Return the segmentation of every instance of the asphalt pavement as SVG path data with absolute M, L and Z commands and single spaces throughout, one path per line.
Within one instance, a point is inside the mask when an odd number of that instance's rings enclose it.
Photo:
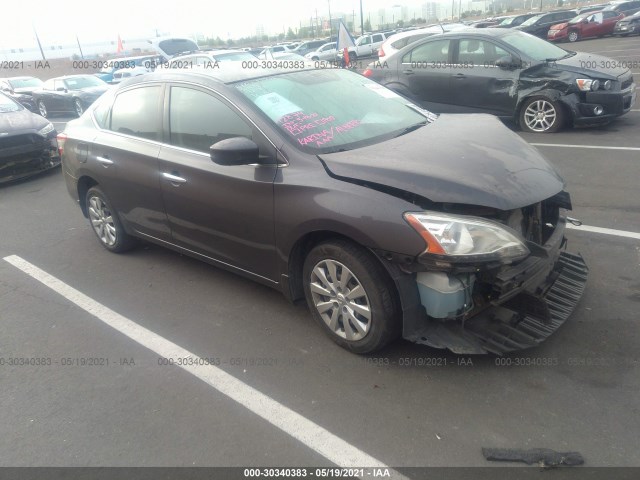
M 0 259 L 19 257 L 68 286 L 53 291 L 51 279 L 0 260 L 0 422 L 0 466 L 346 466 L 352 458 L 365 458 L 392 467 L 421 466 L 487 466 L 481 447 L 540 448 L 581 452 L 588 466 L 640 466 L 637 435 L 640 430 L 640 325 L 637 312 L 640 305 L 640 105 L 632 112 L 604 127 L 566 130 L 552 135 L 520 134 L 539 149 L 565 178 L 575 208 L 572 214 L 588 226 L 604 228 L 606 233 L 569 229 L 569 250 L 582 253 L 591 271 L 585 295 L 570 320 L 540 347 L 501 358 L 490 356 L 463 357 L 400 340 L 374 356 L 355 356 L 332 343 L 312 321 L 305 305 L 290 305 L 279 292 L 160 247 L 146 244 L 124 255 L 110 254 L 98 244 L 85 218 L 69 197 L 60 170 L 0 188 Z M 566 48 L 601 53 L 620 60 L 640 60 L 640 37 L 583 41 Z M 186 352 L 212 361 L 217 380 L 207 381 L 176 365 L 166 365 L 165 353 Z M 9 358 L 24 358 L 27 364 L 8 365 Z M 68 119 L 53 118 L 59 131 Z M 80 301 L 73 288 L 90 299 Z M 108 323 L 123 318 L 131 323 Z

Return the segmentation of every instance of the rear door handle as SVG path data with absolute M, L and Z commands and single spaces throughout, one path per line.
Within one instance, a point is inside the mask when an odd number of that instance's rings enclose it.
M 162 173 L 162 174 L 164 178 L 172 183 L 177 184 L 187 183 L 187 180 L 183 178 L 173 174 L 165 172 Z
M 407 75 L 410 75 L 414 74 L 414 70 L 410 69 L 404 69 L 406 70 L 402 70 L 402 74 L 403 73 Z
M 468 77 L 465 74 L 459 73 L 455 75 L 454 74 L 454 78 L 459 79 L 463 79 Z
M 114 164 L 114 162 L 110 159 L 107 157 L 98 156 L 97 155 L 96 160 L 100 163 L 105 167 L 107 167 Z

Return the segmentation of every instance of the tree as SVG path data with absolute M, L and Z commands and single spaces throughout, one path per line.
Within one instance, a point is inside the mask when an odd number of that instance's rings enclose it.
M 367 31 L 371 31 L 372 29 L 370 21 L 367 19 L 364 23 L 364 30 Z
M 289 27 L 286 35 L 287 39 L 294 39 L 296 35 L 295 34 L 291 27 Z

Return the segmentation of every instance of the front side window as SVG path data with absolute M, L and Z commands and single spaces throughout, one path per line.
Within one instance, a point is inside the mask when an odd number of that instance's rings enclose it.
M 161 140 L 161 128 L 159 103 L 161 96 L 161 86 L 151 86 L 128 90 L 118 94 L 112 108 L 110 130 L 120 133 L 157 141 Z
M 47 81 L 46 81 L 43 86 L 43 89 L 48 90 L 53 90 L 55 89 L 54 85 L 55 81 L 52 79 Z
M 439 40 L 425 43 L 415 48 L 403 57 L 403 63 L 422 62 L 438 62 L 447 63 L 448 61 L 450 40 Z
M 177 146 L 205 153 L 209 153 L 211 146 L 219 141 L 240 136 L 252 139 L 252 129 L 250 125 L 228 106 L 212 94 L 190 88 L 175 86 L 171 88 L 169 121 L 170 137 L 170 144 Z
M 54 89 L 57 91 L 67 88 L 64 81 L 62 80 L 55 80 L 54 83 Z
M 546 41 L 528 34 L 517 32 L 512 32 L 501 37 L 501 40 L 515 49 L 523 53 L 527 56 L 535 60 L 542 61 L 549 60 L 557 60 L 567 56 L 569 52 Z
M 473 39 L 461 39 L 459 42 L 459 46 L 458 63 L 462 64 L 483 65 L 490 65 L 500 58 L 508 55 L 508 52 L 491 42 Z
M 293 145 L 302 150 L 313 154 L 352 149 L 385 141 L 413 128 L 418 128 L 434 118 L 431 114 L 414 106 L 407 100 L 388 89 L 358 74 L 343 70 L 310 70 L 283 74 L 236 83 L 235 87 L 265 116 L 273 123 Z
M 65 80 L 66 85 L 68 89 L 72 90 L 76 90 L 86 88 L 100 86 L 104 86 L 107 84 L 100 79 L 94 76 L 82 76 L 80 77 L 70 77 Z

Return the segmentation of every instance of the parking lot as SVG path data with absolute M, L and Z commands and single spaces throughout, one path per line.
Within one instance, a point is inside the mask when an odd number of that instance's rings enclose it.
M 357 356 L 338 347 L 313 323 L 305 305 L 290 305 L 279 292 L 158 246 L 144 245 L 124 255 L 112 255 L 99 245 L 86 219 L 69 197 L 60 170 L 0 188 L 0 286 L 0 358 L 51 359 L 40 364 L 0 365 L 0 422 L 5 433 L 0 439 L 0 463 L 5 466 L 307 466 L 471 467 L 492 465 L 481 455 L 481 447 L 540 448 L 581 452 L 588 467 L 640 466 L 637 437 L 640 430 L 640 214 L 640 106 L 636 103 L 631 112 L 604 127 L 574 129 L 546 135 L 518 133 L 541 151 L 565 179 L 575 207 L 571 215 L 585 223 L 568 231 L 569 250 L 582 253 L 591 271 L 586 293 L 572 318 L 539 348 L 502 357 L 462 356 L 399 340 L 374 356 Z M 640 36 L 581 41 L 566 48 L 596 53 L 634 64 L 636 83 L 640 77 Z M 163 359 L 189 355 L 218 360 L 206 368 L 181 368 Z M 70 118 L 51 118 L 59 132 Z

